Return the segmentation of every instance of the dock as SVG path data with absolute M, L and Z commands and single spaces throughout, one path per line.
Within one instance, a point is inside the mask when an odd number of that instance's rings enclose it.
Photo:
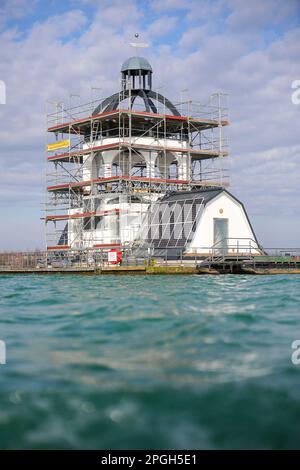
M 102 260 L 93 264 L 82 261 L 76 264 L 70 265 L 66 263 L 53 263 L 53 265 L 41 262 L 40 254 L 34 257 L 32 254 L 18 254 L 14 258 L 8 257 L 4 258 L 0 256 L 0 275 L 8 274 L 32 274 L 49 275 L 53 274 L 116 275 L 161 275 L 165 274 L 172 275 L 184 274 L 203 275 L 223 275 L 227 274 L 240 275 L 264 275 L 287 274 L 300 274 L 300 257 L 290 256 L 247 256 L 243 257 L 235 255 L 219 257 L 215 256 L 210 256 L 203 259 L 196 256 L 183 257 L 180 259 L 151 259 L 129 258 L 121 264 L 110 264 L 106 261 Z

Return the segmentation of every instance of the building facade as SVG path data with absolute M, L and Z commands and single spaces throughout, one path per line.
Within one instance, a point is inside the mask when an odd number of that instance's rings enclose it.
M 100 101 L 67 109 L 59 102 L 54 112 L 48 114 L 48 134 L 51 138 L 47 148 L 48 172 L 46 214 L 47 248 L 50 251 L 147 247 L 154 251 L 171 248 L 183 251 L 207 252 L 214 245 L 219 243 L 229 248 L 230 240 L 249 239 L 256 245 L 256 238 L 243 206 L 224 189 L 229 183 L 226 163 L 228 152 L 224 129 L 228 125 L 227 108 L 222 105 L 223 96 L 219 93 L 211 96 L 208 105 L 181 99 L 175 104 L 152 87 L 152 67 L 146 59 L 139 57 L 131 57 L 121 66 L 121 91 Z M 217 200 L 219 208 L 217 214 L 211 209 Z

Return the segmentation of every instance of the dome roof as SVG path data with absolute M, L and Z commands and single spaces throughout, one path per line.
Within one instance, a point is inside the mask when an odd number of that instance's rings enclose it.
M 142 70 L 151 71 L 152 73 L 152 68 L 148 61 L 144 58 L 143 57 L 133 56 L 126 60 L 123 64 L 121 68 L 121 72 L 123 72 L 129 70 Z

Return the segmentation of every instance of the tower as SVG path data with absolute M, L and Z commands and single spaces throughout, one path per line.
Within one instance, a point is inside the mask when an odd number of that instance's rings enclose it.
M 176 214 L 168 209 L 164 214 L 157 209 L 167 195 L 186 194 L 212 189 L 223 189 L 228 183 L 224 162 L 228 154 L 222 129 L 228 124 L 226 109 L 221 106 L 222 94 L 213 94 L 207 106 L 190 100 L 174 103 L 153 88 L 152 77 L 152 67 L 145 58 L 134 56 L 125 61 L 121 68 L 121 86 L 118 92 L 96 103 L 67 108 L 60 103 L 54 112 L 48 114 L 48 134 L 51 140 L 47 148 L 48 154 L 47 211 L 45 219 L 47 230 L 47 249 L 51 251 L 74 250 L 103 250 L 115 247 L 136 246 L 143 243 L 153 246 L 168 233 L 170 240 L 175 238 L 175 224 L 177 228 L 177 245 L 185 249 L 196 224 L 199 207 L 193 203 L 175 203 L 182 209 Z M 189 226 L 191 234 L 183 236 L 183 225 Z M 163 224 L 168 224 L 169 228 L 164 235 Z M 167 223 L 161 220 L 167 217 Z

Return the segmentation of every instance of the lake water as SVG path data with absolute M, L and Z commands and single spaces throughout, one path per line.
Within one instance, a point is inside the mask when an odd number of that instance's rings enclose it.
M 186 448 L 225 449 L 256 448 L 273 449 L 300 448 L 300 367 L 291 363 L 291 343 L 300 337 L 300 276 L 196 276 L 135 276 L 55 275 L 0 275 L 0 340 L 6 341 L 7 365 L 0 365 L 0 449 L 147 449 Z

